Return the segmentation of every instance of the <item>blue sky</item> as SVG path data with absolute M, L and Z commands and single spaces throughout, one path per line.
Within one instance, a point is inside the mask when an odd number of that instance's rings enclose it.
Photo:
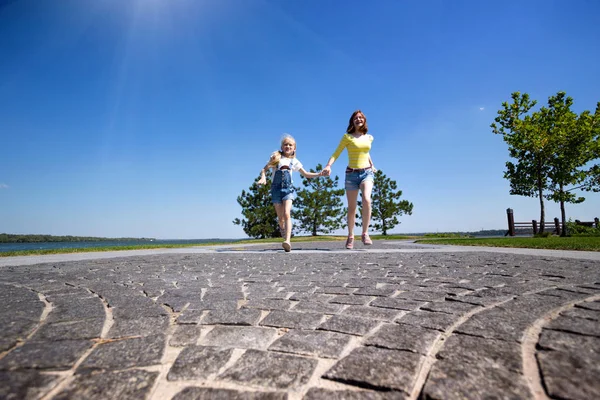
M 296 137 L 299 159 L 308 169 L 327 162 L 345 130 L 349 116 L 356 108 L 365 111 L 374 140 L 371 154 L 376 166 L 392 179 L 414 205 L 413 216 L 403 216 L 393 233 L 465 231 L 506 227 L 506 208 L 513 207 L 516 221 L 539 219 L 538 199 L 509 195 L 509 182 L 502 178 L 508 151 L 505 142 L 488 127 L 512 91 L 526 92 L 544 105 L 548 97 L 562 90 L 575 99 L 574 111 L 593 110 L 600 99 L 600 47 L 600 3 L 593 1 L 432 1 L 374 0 L 370 2 L 345 0 L 0 0 L 0 232 L 117 237 L 196 238 L 245 238 L 245 233 L 231 221 L 242 214 L 235 197 L 250 186 L 285 131 Z M 589 220 L 598 215 L 599 194 L 591 193 L 582 205 L 567 205 L 568 217 Z M 331 172 L 342 179 L 347 157 L 344 153 Z M 548 217 L 560 216 L 558 204 L 546 203 Z

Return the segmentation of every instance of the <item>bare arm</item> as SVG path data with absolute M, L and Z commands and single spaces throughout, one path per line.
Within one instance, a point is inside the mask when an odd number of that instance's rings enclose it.
M 377 172 L 377 169 L 375 167 L 370 155 L 369 156 L 369 162 L 371 169 L 372 167 L 373 172 Z
M 262 185 L 266 184 L 266 171 L 270 168 L 269 164 L 268 164 L 263 167 L 260 172 L 261 176 L 257 184 Z
M 301 168 L 298 170 L 301 175 L 307 179 L 314 178 L 321 176 L 321 172 L 318 173 L 314 172 L 316 173 L 306 171 L 304 168 Z
M 335 160 L 334 156 L 333 158 L 332 156 L 328 161 L 324 168 L 323 167 L 322 174 L 324 176 L 330 176 L 331 172 L 331 167 L 333 164 Z

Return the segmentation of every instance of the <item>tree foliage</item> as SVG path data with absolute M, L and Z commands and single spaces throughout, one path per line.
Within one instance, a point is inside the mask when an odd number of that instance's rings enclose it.
M 413 208 L 413 204 L 406 200 L 400 200 L 403 191 L 397 189 L 397 183 L 386 176 L 382 170 L 377 170 L 374 175 L 374 184 L 372 194 L 372 208 L 371 225 L 375 231 L 380 231 L 383 235 L 387 235 L 388 231 L 392 229 L 400 223 L 398 218 L 404 214 L 411 215 Z M 359 200 L 359 214 L 362 213 L 362 202 Z M 357 214 L 357 221 L 360 221 L 360 216 Z M 357 222 L 357 226 L 362 226 L 361 222 Z
M 508 145 L 509 155 L 513 160 L 507 162 L 504 177 L 510 181 L 510 194 L 539 198 L 540 205 L 540 233 L 545 226 L 545 211 L 544 198 L 560 203 L 563 228 L 566 220 L 565 203 L 578 203 L 584 201 L 585 197 L 577 196 L 571 191 L 579 188 L 592 191 L 600 190 L 599 181 L 600 168 L 596 165 L 590 165 L 593 160 L 598 159 L 598 125 L 600 121 L 600 102 L 595 114 L 585 111 L 578 115 L 571 110 L 574 100 L 561 91 L 548 99 L 548 105 L 535 112 L 529 113 L 537 102 L 529 99 L 529 95 L 513 92 L 512 103 L 505 102 L 491 126 L 493 133 L 502 135 L 504 140 Z
M 242 214 L 245 219 L 234 218 L 233 223 L 237 225 L 241 225 L 243 230 L 249 237 L 256 238 L 272 238 L 281 236 L 277 220 L 277 215 L 271 200 L 270 190 L 271 182 L 267 176 L 267 184 L 263 185 L 257 185 L 259 178 L 258 176 L 250 187 L 248 191 L 243 190 L 240 196 L 237 197 L 237 202 L 242 208 Z
M 548 107 L 542 107 L 540 112 L 548 130 L 553 150 L 553 156 L 549 161 L 550 167 L 548 193 L 544 196 L 549 200 L 560 203 L 561 217 L 563 230 L 561 234 L 566 236 L 566 218 L 565 203 L 580 203 L 585 201 L 585 197 L 576 195 L 573 191 L 577 186 L 581 188 L 586 186 L 585 182 L 591 186 L 593 181 L 589 177 L 593 169 L 587 165 L 598 157 L 597 146 L 600 117 L 600 103 L 593 115 L 587 110 L 578 115 L 570 109 L 574 99 L 566 96 L 565 92 L 560 92 L 555 96 L 550 97 L 548 101 Z
M 491 126 L 493 133 L 502 135 L 504 141 L 509 145 L 509 156 L 517 162 L 508 161 L 506 165 L 507 169 L 504 174 L 504 178 L 510 181 L 510 194 L 538 198 L 540 205 L 540 232 L 542 232 L 545 224 L 545 212 L 543 192 L 547 187 L 549 171 L 549 166 L 547 162 L 551 155 L 551 149 L 548 145 L 548 134 L 540 118 L 539 113 L 527 114 L 536 104 L 536 100 L 530 100 L 529 95 L 518 92 L 513 92 L 512 97 L 513 103 L 504 102 L 501 109 Z
M 344 194 L 344 189 L 337 189 L 339 181 L 338 175 L 332 179 L 325 177 L 320 177 L 309 179 L 303 178 L 302 182 L 305 188 L 298 191 L 298 196 L 294 203 L 292 210 L 292 217 L 295 219 L 294 230 L 301 231 L 311 234 L 312 236 L 316 236 L 320 233 L 326 234 L 331 233 L 336 230 L 345 227 L 344 218 L 346 213 L 346 209 L 343 205 L 342 197 Z M 312 172 L 318 172 L 322 170 L 322 164 L 316 165 L 316 171 L 310 170 Z

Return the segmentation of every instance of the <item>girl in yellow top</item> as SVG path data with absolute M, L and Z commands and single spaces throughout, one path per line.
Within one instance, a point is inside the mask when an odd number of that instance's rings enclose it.
M 361 240 L 364 245 L 372 245 L 368 232 L 371 216 L 371 195 L 373 186 L 375 169 L 369 153 L 373 139 L 372 135 L 367 134 L 368 128 L 366 118 L 362 111 L 358 110 L 351 115 L 348 127 L 337 148 L 322 171 L 323 176 L 329 176 L 331 172 L 331 166 L 345 148 L 347 149 L 349 161 L 345 177 L 345 187 L 348 205 L 348 214 L 347 218 L 348 236 L 346 243 L 346 249 L 352 249 L 354 244 L 354 233 L 355 219 L 359 188 L 362 193 L 362 233 Z

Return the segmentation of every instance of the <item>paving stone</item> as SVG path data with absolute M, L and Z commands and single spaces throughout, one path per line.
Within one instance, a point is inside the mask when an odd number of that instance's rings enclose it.
M 197 346 L 188 346 L 179 354 L 168 374 L 167 379 L 171 381 L 180 380 L 185 380 L 206 379 L 210 376 L 217 373 L 221 368 L 225 366 L 231 356 L 234 350 L 215 347 Z
M 85 373 L 91 370 L 113 370 L 134 367 L 156 365 L 160 362 L 165 346 L 165 339 L 164 335 L 155 335 L 137 338 L 117 340 L 99 344 L 79 366 L 76 373 Z
M 427 311 L 442 312 L 446 313 L 459 315 L 463 315 L 470 312 L 475 310 L 482 309 L 482 306 L 465 303 L 458 301 L 446 301 L 442 302 L 432 302 L 425 305 L 420 308 L 422 310 Z
M 338 332 L 361 336 L 366 334 L 376 327 L 381 322 L 363 318 L 340 315 L 333 315 L 320 325 L 318 329 Z
M 229 301 L 233 299 L 236 300 L 244 300 L 245 297 L 243 292 L 239 291 L 229 292 L 220 290 L 210 289 L 203 295 L 202 300 L 206 302 L 223 301 Z
M 526 309 L 519 312 L 513 312 L 498 308 L 494 308 L 474 315 L 465 322 L 456 328 L 454 332 L 458 333 L 476 336 L 493 339 L 521 341 L 524 331 L 541 315 L 533 315 L 526 312 Z
M 92 342 L 87 340 L 63 340 L 61 341 L 28 342 L 14 349 L 0 360 L 0 370 L 31 369 L 44 369 L 65 370 L 70 369 L 81 356 L 92 346 Z
M 547 329 L 543 329 L 540 335 L 538 345 L 541 349 L 575 353 L 579 354 L 579 357 L 592 360 L 600 360 L 600 339 L 593 336 L 588 336 L 572 333 Z
M 46 322 L 50 323 L 55 322 L 61 322 L 77 320 L 82 320 L 94 318 L 104 319 L 106 316 L 101 300 L 96 297 L 89 297 L 91 298 L 79 299 L 75 302 L 70 302 L 72 299 L 64 299 L 64 303 L 54 303 L 53 308 L 46 318 Z
M 183 312 L 193 311 L 192 310 L 196 311 L 217 310 L 238 310 L 238 300 L 228 299 L 230 300 L 202 300 L 201 302 L 193 303 Z
M 514 298 L 514 296 L 510 295 L 494 297 L 484 297 L 478 294 L 469 294 L 462 296 L 451 297 L 451 300 L 454 301 L 466 303 L 474 305 L 482 306 L 486 307 L 495 305 L 505 301 L 510 300 Z M 449 300 L 448 298 L 445 300 Z
M 116 319 L 138 319 L 141 317 L 155 317 L 168 316 L 168 312 L 164 308 L 148 299 L 137 299 L 134 301 L 129 301 L 118 306 L 113 306 L 113 317 Z
M 0 353 L 9 350 L 15 346 L 18 343 L 16 338 L 12 338 L 3 337 L 5 338 L 0 337 Z
M 104 372 L 95 374 L 83 375 L 77 375 L 73 381 L 62 391 L 52 398 L 58 400 L 76 399 L 97 400 L 111 399 L 128 400 L 135 400 L 148 398 L 159 372 L 152 372 L 141 370 L 126 370 L 128 371 L 110 372 Z
M 339 361 L 322 376 L 325 378 L 353 385 L 364 387 L 377 388 L 385 390 L 399 390 L 409 394 L 415 381 L 417 369 L 421 362 L 421 356 L 411 352 L 384 349 L 373 347 L 364 347 L 355 349 L 346 357 Z
M 9 351 L 2 357 L 3 373 L 12 376 L 37 370 L 8 364 L 14 351 L 43 341 L 51 343 L 31 365 L 52 358 L 51 350 L 88 329 L 83 323 L 90 318 L 105 321 L 109 310 L 114 318 L 109 336 L 120 336 L 119 341 L 92 340 L 80 356 L 62 364 L 71 367 L 85 355 L 97 365 L 86 368 L 86 359 L 72 379 L 80 385 L 63 387 L 82 391 L 62 397 L 87 398 L 84 390 L 93 383 L 83 378 L 110 376 L 110 372 L 140 371 L 153 374 L 170 369 L 175 361 L 156 356 L 152 364 L 144 361 L 156 352 L 151 344 L 140 345 L 128 341 L 173 331 L 169 345 L 197 347 L 198 342 L 214 340 L 221 351 L 234 353 L 226 367 L 240 361 L 257 346 L 264 358 L 254 357 L 244 371 L 259 377 L 225 381 L 214 373 L 205 379 L 152 382 L 150 391 L 124 396 L 99 390 L 98 398 L 147 398 L 152 394 L 179 388 L 181 398 L 211 397 L 248 398 L 326 397 L 331 398 L 406 398 L 425 354 L 436 344 L 437 353 L 430 371 L 421 371 L 429 377 L 419 398 L 531 398 L 522 380 L 519 340 L 532 323 L 575 301 L 582 301 L 545 324 L 536 349 L 543 383 L 557 394 L 551 397 L 598 398 L 590 372 L 597 376 L 599 337 L 594 335 L 600 302 L 583 302 L 600 292 L 598 261 L 482 252 L 414 253 L 385 252 L 390 245 L 378 241 L 366 251 L 332 253 L 323 250 L 341 250 L 343 243 L 296 243 L 293 254 L 285 254 L 274 244 L 258 246 L 229 246 L 233 249 L 246 248 L 247 252 L 225 253 L 210 250 L 194 254 L 164 254 L 42 264 L 32 266 L 0 267 L 0 281 L 12 284 L 0 286 L 0 351 Z M 272 368 L 261 360 L 271 354 L 333 366 L 345 365 L 346 377 L 318 379 L 323 370 L 307 368 L 308 384 L 293 383 L 287 388 L 274 388 L 263 383 L 295 366 L 286 362 L 279 362 L 286 367 Z M 383 326 L 367 338 L 318 329 L 324 323 L 346 323 L 356 318 Z M 240 321 L 238 313 L 263 312 L 273 325 L 251 326 L 221 324 Z M 441 342 L 440 329 L 475 311 L 447 340 Z M 44 324 L 38 324 L 45 306 L 35 291 L 42 292 L 53 308 Z M 366 352 L 367 357 L 356 357 L 354 365 L 338 358 L 349 350 Z M 99 360 L 96 350 L 125 341 L 127 350 L 112 349 Z M 35 385 L 31 379 L 31 398 L 48 397 L 48 388 Z M 392 367 L 373 352 L 394 352 Z M 214 326 L 198 326 L 200 320 L 221 315 Z M 182 375 L 200 364 L 179 361 Z M 397 326 L 407 332 L 386 332 L 384 326 Z M 359 298 L 368 300 L 370 305 L 352 304 Z M 53 376 L 52 367 L 44 367 L 43 375 Z M 13 383 L 9 390 L 15 393 L 23 386 Z M 160 355 L 164 349 L 167 336 L 160 339 Z M 178 316 L 176 326 L 163 324 Z M 247 328 L 265 329 L 259 333 L 248 333 Z M 72 325 L 82 329 L 57 331 Z M 218 331 L 229 327 L 238 333 Z M 252 371 L 259 364 L 264 372 Z M 303 248 L 322 252 L 302 252 Z M 24 284 L 32 289 L 12 286 Z M 39 327 L 32 339 L 27 337 Z M 332 293 L 315 293 L 316 289 Z
M 598 321 L 580 318 L 576 318 L 561 316 L 545 326 L 548 329 L 556 330 L 584 335 L 594 336 L 600 338 L 600 322 Z
M 476 337 L 465 335 L 456 334 L 450 336 L 436 355 L 437 359 L 453 362 L 465 366 L 475 365 L 482 369 L 493 368 L 499 368 L 518 373 L 522 373 L 522 353 L 521 346 L 517 343 Z
M 293 303 L 293 302 L 289 300 L 266 298 L 264 299 L 258 299 L 250 300 L 243 306 L 246 308 L 258 309 L 263 310 L 282 310 L 284 311 L 289 310 Z
M 260 323 L 259 325 L 285 328 L 304 329 L 316 329 L 321 323 L 324 317 L 322 314 L 295 312 L 288 312 L 275 310 L 269 313 Z
M 318 388 L 311 388 L 302 399 L 305 400 L 380 400 L 405 399 L 409 397 L 403 392 L 395 391 L 380 392 L 363 390 L 333 390 Z
M 201 320 L 200 324 L 211 325 L 219 324 L 226 325 L 256 325 L 259 321 L 261 317 L 261 310 L 243 308 L 235 311 L 221 310 L 210 310 Z
M 317 365 L 317 360 L 290 355 L 254 350 L 247 350 L 237 362 L 223 373 L 220 377 L 224 379 L 238 384 L 263 387 L 275 389 L 295 389 L 303 385 L 307 384 Z
M 268 350 L 275 351 L 327 358 L 338 358 L 350 342 L 350 336 L 334 332 L 303 330 L 290 330 L 268 347 Z
M 339 295 L 334 297 L 331 301 L 331 303 L 343 304 L 348 305 L 362 305 L 364 306 L 368 304 L 373 300 L 373 296 L 366 296 L 344 295 Z
M 322 287 L 316 290 L 316 293 L 321 293 L 339 295 L 347 295 L 351 294 L 356 291 L 356 288 L 348 287 L 336 286 L 332 286 L 334 287 Z
M 238 327 L 228 326 L 216 326 L 198 343 L 204 346 L 214 346 L 245 349 L 257 349 L 262 350 L 267 348 L 270 343 L 274 340 L 277 334 L 276 330 L 271 328 L 257 327 L 248 327 L 242 326 Z
M 69 340 L 86 339 L 99 338 L 104 324 L 104 319 L 94 319 L 68 321 L 44 324 L 39 328 L 31 338 L 34 341 L 59 340 Z
M 55 375 L 42 374 L 37 371 L 26 370 L 24 371 L 12 371 L 10 372 L 0 371 L 0 399 L 19 399 L 30 400 L 41 398 L 41 396 L 51 390 L 61 379 L 59 376 Z
M 201 332 L 201 328 L 196 325 L 178 325 L 175 330 L 172 337 L 169 341 L 169 346 L 179 347 L 196 344 L 200 336 Z
M 385 324 L 376 332 L 365 341 L 365 345 L 381 347 L 389 349 L 409 351 L 423 354 L 427 354 L 430 348 L 440 336 L 440 332 L 431 329 L 403 324 Z
M 345 315 L 350 316 L 390 322 L 399 317 L 404 315 L 404 311 L 367 306 L 349 306 L 341 312 L 341 315 Z
M 172 400 L 236 400 L 287 400 L 288 396 L 286 393 L 276 392 L 240 391 L 236 390 L 198 387 L 187 387 L 175 395 Z
M 438 312 L 424 311 L 418 310 L 409 313 L 400 318 L 397 322 L 405 324 L 418 326 L 441 331 L 445 331 L 458 321 L 458 317 L 455 315 Z
M 377 298 L 368 305 L 375 307 L 388 308 L 394 309 L 405 310 L 410 311 L 415 310 L 424 305 L 428 303 L 424 301 L 416 301 L 397 298 Z
M 598 376 L 600 376 L 600 367 L 597 357 L 592 360 L 580 357 L 576 354 L 559 351 L 539 351 L 537 357 L 544 383 L 550 397 L 554 398 L 571 399 L 581 399 L 583 400 L 600 398 L 600 385 L 598 382 Z
M 9 337 L 16 339 L 24 339 L 30 334 L 38 327 L 39 323 L 39 319 L 24 318 L 19 316 L 12 316 L 4 315 L 0 317 L 0 324 L 2 336 L 6 338 Z
M 583 308 L 591 310 L 600 311 L 600 301 L 595 301 L 591 302 L 585 301 L 587 302 L 582 302 L 575 305 L 575 307 Z
M 135 319 L 114 319 L 113 324 L 110 329 L 107 336 L 109 338 L 118 338 L 138 336 L 150 336 L 158 334 L 165 334 L 169 326 L 169 318 L 166 316 L 160 316 L 156 317 L 142 317 Z
M 561 313 L 561 316 L 569 317 L 574 318 L 580 318 L 587 319 L 595 321 L 600 321 L 600 310 L 590 310 L 582 308 L 572 308 Z
M 469 365 L 468 369 L 462 365 L 452 360 L 442 360 L 434 363 L 421 394 L 424 399 L 516 399 L 526 399 L 533 398 L 522 375 L 505 369 L 487 366 L 483 367 L 479 364 Z
M 293 312 L 304 312 L 324 314 L 336 314 L 342 311 L 345 305 L 341 304 L 335 304 L 326 302 L 310 301 L 298 301 L 293 308 Z
M 404 299 L 416 301 L 424 301 L 428 302 L 432 301 L 444 301 L 446 296 L 445 292 L 437 292 L 415 291 L 402 291 L 395 297 L 399 299 Z

